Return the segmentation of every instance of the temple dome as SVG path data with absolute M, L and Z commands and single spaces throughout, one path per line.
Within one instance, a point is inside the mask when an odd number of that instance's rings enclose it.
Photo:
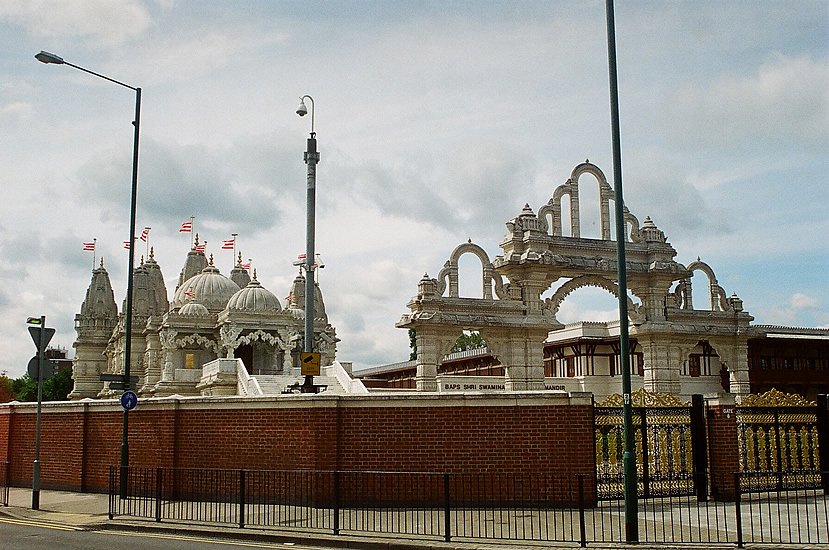
M 255 312 L 262 313 L 280 312 L 282 308 L 278 299 L 274 294 L 266 289 L 254 277 L 245 288 L 241 289 L 232 296 L 229 300 L 226 307 L 227 311 Z
M 187 303 L 179 309 L 178 314 L 186 316 L 205 316 L 209 315 L 209 311 L 206 306 L 198 302 L 192 301 Z
M 86 293 L 86 297 L 82 303 L 80 317 L 97 318 L 108 318 L 113 319 L 117 317 L 117 307 L 114 296 L 109 277 L 102 260 L 99 268 L 93 270 L 92 275 L 92 279 Z
M 206 307 L 209 311 L 216 312 L 223 310 L 231 297 L 240 290 L 234 282 L 222 275 L 217 268 L 209 264 L 200 274 L 194 276 L 187 280 L 176 290 L 172 304 L 172 308 L 179 308 L 190 302 L 190 296 L 196 296 L 199 302 Z

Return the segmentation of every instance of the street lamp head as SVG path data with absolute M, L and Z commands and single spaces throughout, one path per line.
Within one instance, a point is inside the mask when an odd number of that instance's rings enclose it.
M 65 62 L 61 57 L 51 53 L 42 51 L 35 55 L 35 58 L 42 63 L 51 64 L 64 64 Z
M 296 111 L 297 115 L 301 117 L 305 116 L 308 112 L 307 106 L 305 105 L 304 98 L 301 98 L 301 102 L 299 106 L 297 107 Z

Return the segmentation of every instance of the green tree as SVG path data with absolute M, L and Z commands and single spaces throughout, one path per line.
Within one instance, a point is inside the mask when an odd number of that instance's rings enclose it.
M 43 384 L 43 401 L 64 401 L 68 399 L 68 394 L 72 391 L 74 384 L 71 377 L 72 373 L 72 368 L 65 368 L 57 373 Z
M 477 331 L 471 331 L 462 333 L 455 342 L 451 351 L 452 353 L 469 350 L 470 349 L 475 349 L 487 346 L 487 343 Z
M 28 374 L 24 374 L 23 376 L 12 381 L 12 388 L 15 400 L 23 402 L 37 401 L 37 381 L 31 378 Z
M 14 399 L 14 395 L 13 391 L 12 386 L 13 381 L 8 378 L 6 370 L 0 373 L 0 403 L 3 403 L 11 401 Z
M 42 401 L 65 401 L 73 388 L 72 373 L 70 368 L 66 368 L 53 375 L 50 379 L 43 382 L 43 388 Z M 13 395 L 13 399 L 23 402 L 37 402 L 37 381 L 29 376 L 28 374 L 24 374 L 21 378 L 11 380 L 11 390 Z
M 416 331 L 414 328 L 410 328 L 408 331 L 410 347 L 411 351 L 409 360 L 411 361 L 417 359 L 417 350 Z

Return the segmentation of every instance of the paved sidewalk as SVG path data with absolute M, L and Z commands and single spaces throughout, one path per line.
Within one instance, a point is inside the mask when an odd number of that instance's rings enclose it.
M 552 550 L 580 548 L 577 543 L 540 543 L 529 541 L 444 542 L 432 540 L 397 538 L 338 536 L 316 533 L 279 531 L 253 528 L 244 529 L 167 521 L 160 523 L 132 518 L 117 517 L 112 520 L 108 520 L 108 495 L 104 494 L 40 490 L 40 510 L 31 510 L 32 490 L 24 488 L 10 488 L 9 507 L 0 506 L 0 517 L 4 516 L 78 527 L 88 530 L 110 530 L 137 531 L 202 536 L 212 535 L 220 538 L 278 543 L 289 543 L 319 546 L 323 548 L 348 548 L 370 550 Z M 590 543 L 587 548 L 605 550 L 634 549 L 638 550 L 695 549 L 735 549 L 735 544 L 658 544 Z M 792 545 L 745 545 L 749 548 L 782 550 Z M 827 545 L 797 545 L 797 550 L 826 549 Z

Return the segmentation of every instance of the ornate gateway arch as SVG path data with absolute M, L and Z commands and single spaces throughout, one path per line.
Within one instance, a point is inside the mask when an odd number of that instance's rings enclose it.
M 478 330 L 505 369 L 506 390 L 544 390 L 544 345 L 550 335 L 565 327 L 555 318 L 561 303 L 571 291 L 584 286 L 598 286 L 617 296 L 616 243 L 611 232 L 610 201 L 614 200 L 613 190 L 598 167 L 586 161 L 573 169 L 569 179 L 555 190 L 551 199 L 535 214 L 528 205 L 506 225 L 508 231 L 500 244 L 502 252 L 491 261 L 483 248 L 469 241 L 456 247 L 435 279 L 426 275 L 419 281 L 417 294 L 408 304 L 409 311 L 395 326 L 416 330 L 417 354 L 417 389 L 424 391 L 437 390 L 437 367 L 462 330 Z M 708 265 L 698 261 L 686 267 L 674 260 L 676 252 L 649 217 L 643 224 L 625 208 L 627 286 L 637 302 L 628 297 L 629 315 L 634 335 L 644 356 L 644 387 L 651 391 L 680 393 L 679 377 L 689 352 L 703 340 L 716 341 L 719 354 L 730 373 L 733 391 L 748 393 L 744 329 L 752 319 L 742 308 L 742 302 L 735 296 L 727 299 Z M 600 239 L 580 237 L 579 178 L 586 173 L 595 177 L 599 185 Z M 458 260 L 463 254 L 474 254 L 482 261 L 482 298 L 459 297 Z M 694 270 L 704 270 L 711 282 L 713 311 L 694 311 L 690 299 L 690 281 Z M 570 236 L 562 235 L 562 200 L 565 195 L 569 198 Z M 557 289 L 551 298 L 542 299 L 542 294 L 555 285 Z

